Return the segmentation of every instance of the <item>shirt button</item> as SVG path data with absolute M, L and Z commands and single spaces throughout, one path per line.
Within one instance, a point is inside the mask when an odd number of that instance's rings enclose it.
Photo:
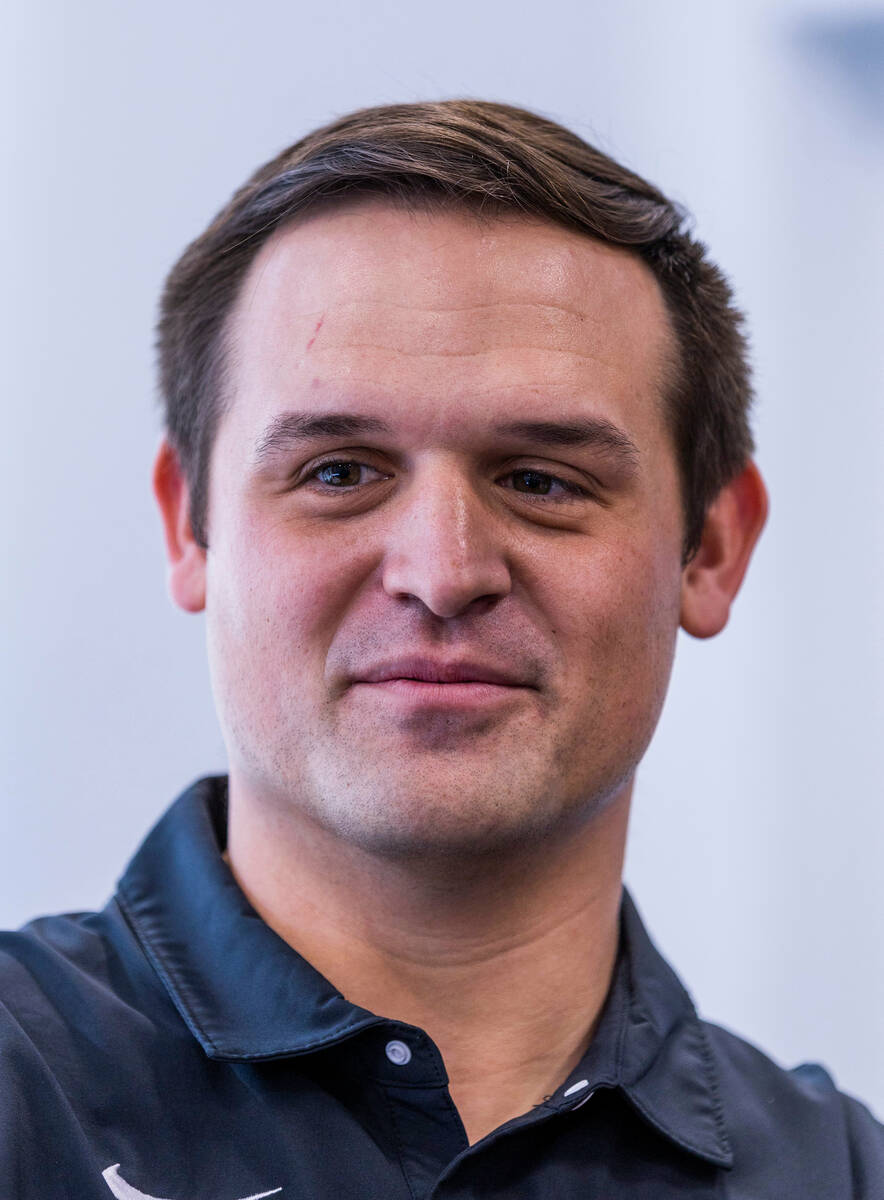
M 563 1097 L 566 1098 L 577 1093 L 581 1092 L 589 1086 L 588 1080 L 584 1079 L 572 1085 L 563 1093 Z
M 400 1040 L 392 1040 L 386 1044 L 385 1051 L 387 1057 L 392 1064 L 399 1066 L 404 1066 L 411 1060 L 412 1054 L 408 1045 Z

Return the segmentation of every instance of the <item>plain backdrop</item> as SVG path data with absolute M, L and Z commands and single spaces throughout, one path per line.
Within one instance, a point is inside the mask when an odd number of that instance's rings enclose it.
M 190 780 L 226 765 L 205 666 L 203 618 L 184 615 L 167 600 L 161 535 L 148 480 L 161 425 L 152 373 L 156 296 L 170 264 L 252 169 L 317 124 L 363 104 L 473 95 L 530 106 L 570 125 L 686 203 L 749 313 L 756 371 L 759 460 L 772 492 L 772 517 L 728 629 L 711 643 L 682 638 L 665 716 L 639 776 L 626 878 L 656 940 L 687 982 L 703 1014 L 746 1035 L 784 1064 L 820 1060 L 846 1089 L 884 1113 L 884 735 L 884 517 L 884 422 L 881 319 L 884 270 L 884 8 L 784 1 L 672 0 L 666 4 L 549 0 L 538 6 L 456 0 L 439 5 L 154 0 L 150 3 L 23 1 L 5 6 L 0 67 L 2 150 L 2 538 L 0 925 L 13 926 L 38 913 L 102 906 L 145 830 Z

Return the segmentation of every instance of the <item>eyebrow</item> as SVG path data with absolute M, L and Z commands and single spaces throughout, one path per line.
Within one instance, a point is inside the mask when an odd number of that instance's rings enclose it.
M 318 415 L 308 413 L 286 412 L 273 419 L 264 430 L 256 443 L 255 460 L 261 466 L 275 455 L 303 442 L 322 437 L 348 437 L 366 434 L 392 434 L 392 427 L 380 418 L 342 412 Z M 564 447 L 596 446 L 611 453 L 629 465 L 634 465 L 639 459 L 639 449 L 628 435 L 605 418 L 587 417 L 565 422 L 549 421 L 525 421 L 505 423 L 494 427 L 493 434 L 547 446 Z
M 506 423 L 495 427 L 495 433 L 547 446 L 568 447 L 597 446 L 614 454 L 630 464 L 635 464 L 640 456 L 638 448 L 628 435 L 607 419 L 588 417 L 566 422 L 534 421 Z
M 305 441 L 322 437 L 347 437 L 365 434 L 392 434 L 392 428 L 380 418 L 343 413 L 334 413 L 321 415 L 286 412 L 273 419 L 264 430 L 256 443 L 255 458 L 258 465 L 263 464 L 275 455 Z

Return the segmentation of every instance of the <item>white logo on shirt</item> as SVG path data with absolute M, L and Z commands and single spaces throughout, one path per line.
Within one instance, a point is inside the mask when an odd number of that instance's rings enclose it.
M 118 1200 L 162 1200 L 157 1197 L 152 1197 L 140 1191 L 121 1178 L 118 1174 L 120 1163 L 111 1166 L 104 1170 L 102 1174 L 110 1190 Z M 273 1189 L 242 1198 L 242 1200 L 260 1200 L 283 1191 L 281 1186 Z

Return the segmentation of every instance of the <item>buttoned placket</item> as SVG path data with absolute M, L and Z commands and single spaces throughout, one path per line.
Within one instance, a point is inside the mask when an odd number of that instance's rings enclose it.
M 430 1038 L 418 1028 L 386 1023 L 362 1035 L 371 1045 L 367 1058 L 374 1066 L 372 1082 L 383 1091 L 402 1169 L 412 1200 L 428 1200 L 445 1195 L 445 1181 L 468 1167 L 470 1160 L 497 1143 L 503 1137 L 515 1136 L 529 1127 L 583 1107 L 596 1091 L 585 1077 L 569 1078 L 555 1093 L 530 1110 L 504 1124 L 470 1147 L 466 1132 L 448 1087 L 448 1079 L 440 1052 Z

